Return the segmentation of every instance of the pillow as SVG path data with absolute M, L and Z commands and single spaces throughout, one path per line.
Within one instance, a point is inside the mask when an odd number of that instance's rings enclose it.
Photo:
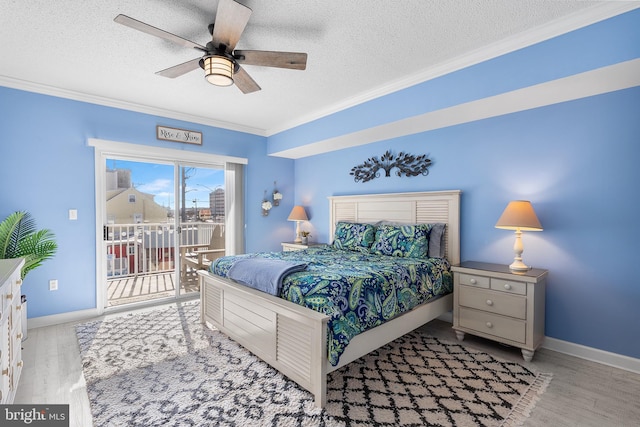
M 430 257 L 445 258 L 445 233 L 446 223 L 433 223 L 429 234 L 428 243 L 428 256 Z
M 445 258 L 445 249 L 446 245 L 445 240 L 445 235 L 446 223 L 432 223 L 428 236 L 428 257 Z M 376 223 L 376 226 L 385 225 L 392 225 L 397 226 L 408 225 L 405 223 L 396 222 L 383 220 Z
M 375 227 L 370 224 L 353 223 L 343 222 L 338 222 L 336 225 L 333 244 L 336 248 L 363 252 L 368 254 L 371 244 L 373 243 L 375 236 Z
M 404 225 L 388 225 L 382 224 L 377 227 L 375 238 L 371 248 L 371 253 L 375 254 L 401 257 L 416 258 L 426 258 L 428 255 L 428 236 L 431 228 L 431 224 Z

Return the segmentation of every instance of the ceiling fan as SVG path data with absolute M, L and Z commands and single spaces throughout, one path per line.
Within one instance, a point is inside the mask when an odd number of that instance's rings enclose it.
M 201 67 L 205 72 L 205 78 L 211 83 L 218 86 L 228 86 L 234 84 L 245 94 L 261 90 L 259 86 L 241 66 L 241 64 L 302 70 L 306 68 L 307 53 L 249 50 L 234 50 L 253 10 L 233 0 L 219 0 L 215 22 L 209 25 L 209 31 L 213 39 L 204 46 L 178 36 L 122 14 L 117 16 L 113 21 L 137 30 L 162 38 L 185 47 L 191 48 L 204 52 L 203 56 L 155 73 L 164 77 L 175 78 Z

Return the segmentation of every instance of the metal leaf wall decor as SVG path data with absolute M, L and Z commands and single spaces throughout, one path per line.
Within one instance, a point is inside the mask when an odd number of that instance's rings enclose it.
M 425 176 L 429 174 L 428 168 L 432 164 L 431 160 L 427 158 L 427 155 L 412 155 L 408 153 L 401 152 L 396 156 L 388 150 L 379 158 L 376 156 L 369 158 L 363 163 L 352 168 L 350 173 L 356 182 L 366 182 L 371 180 L 380 176 L 380 170 L 383 169 L 386 177 L 390 177 L 391 170 L 397 167 L 396 175 L 400 177 L 404 176 L 409 177 L 421 175 Z

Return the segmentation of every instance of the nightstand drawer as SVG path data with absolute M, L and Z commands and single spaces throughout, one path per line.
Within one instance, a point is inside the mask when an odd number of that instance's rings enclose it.
M 526 295 L 527 288 L 526 283 L 506 280 L 494 278 L 492 278 L 490 284 L 491 289 L 522 295 Z
M 461 307 L 459 312 L 460 320 L 460 326 L 465 328 L 502 338 L 521 343 L 526 343 L 526 322 L 520 320 L 504 317 L 494 314 Z
M 521 296 L 507 294 L 507 293 L 475 288 L 467 286 L 458 286 L 458 297 L 459 305 L 521 319 L 526 319 L 526 298 Z
M 490 288 L 490 278 L 483 276 L 472 275 L 460 273 L 459 276 L 460 284 L 484 288 Z

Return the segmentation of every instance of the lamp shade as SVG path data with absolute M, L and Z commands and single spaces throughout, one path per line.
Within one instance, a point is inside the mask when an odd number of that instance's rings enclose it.
M 288 220 L 291 221 L 307 221 L 308 219 L 305 209 L 301 206 L 297 205 L 293 207 L 293 208 L 289 215 Z
M 516 230 L 517 229 L 531 231 L 539 231 L 543 230 L 541 225 L 530 202 L 522 200 L 517 200 L 509 202 L 509 203 L 495 225 L 496 228 Z

